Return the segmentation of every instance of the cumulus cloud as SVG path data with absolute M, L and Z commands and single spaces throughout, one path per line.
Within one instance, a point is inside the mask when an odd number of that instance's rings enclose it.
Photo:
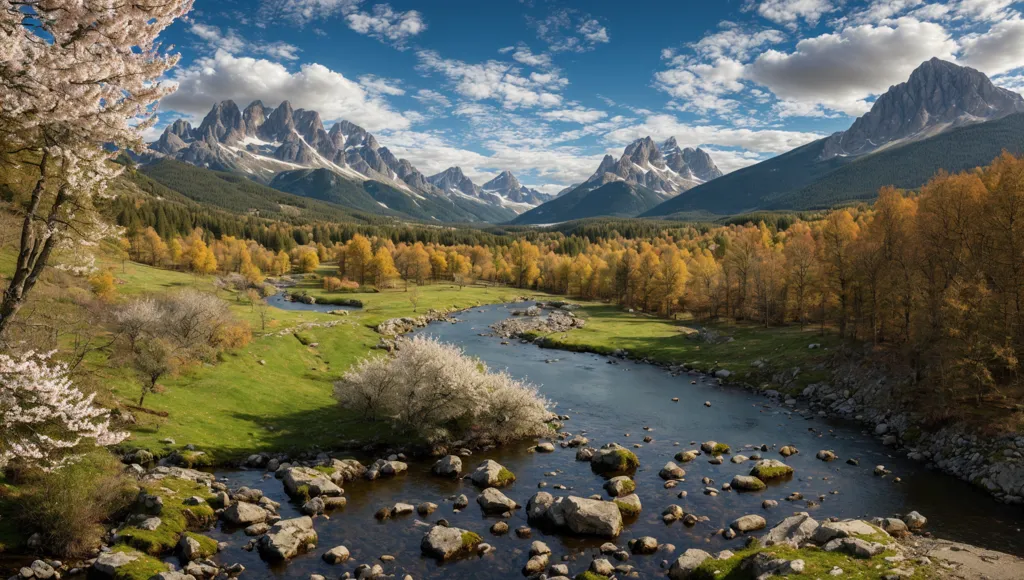
M 558 93 L 569 83 L 555 71 L 543 74 L 535 73 L 527 77 L 522 75 L 522 71 L 513 64 L 494 60 L 476 64 L 442 57 L 435 51 L 423 50 L 416 53 L 420 63 L 418 68 L 425 73 L 438 72 L 452 83 L 455 91 L 462 96 L 473 101 L 494 100 L 500 102 L 506 109 L 514 109 L 522 107 L 555 107 L 562 103 L 563 97 Z
M 193 21 L 188 31 L 197 36 L 203 42 L 201 50 L 213 53 L 219 50 L 232 54 L 236 54 L 246 52 L 256 54 L 264 54 L 278 60 L 298 60 L 299 48 L 286 42 L 278 41 L 268 43 L 264 42 L 250 42 L 233 29 L 223 31 L 218 27 Z
M 303 64 L 297 72 L 291 72 L 281 64 L 262 59 L 234 56 L 225 51 L 218 51 L 213 57 L 197 59 L 191 66 L 177 70 L 172 80 L 178 83 L 178 90 L 162 100 L 161 109 L 183 113 L 197 118 L 206 114 L 215 102 L 232 98 L 241 107 L 258 98 L 271 107 L 287 99 L 297 108 L 317 110 L 325 119 L 347 119 L 372 131 L 391 129 L 397 130 L 410 128 L 411 118 L 392 109 L 385 101 L 372 95 L 358 83 L 320 64 L 314 63 Z
M 516 47 L 512 47 L 512 57 L 515 61 L 527 66 L 538 68 L 547 68 L 552 66 L 552 60 L 550 55 L 544 53 L 540 54 L 534 54 L 525 44 L 521 44 Z M 509 52 L 507 49 L 505 52 Z
M 924 61 L 936 56 L 952 61 L 958 45 L 941 25 L 909 19 L 902 19 L 892 26 L 861 25 L 799 41 L 792 52 L 768 50 L 747 66 L 744 76 L 768 88 L 780 99 L 794 103 L 817 104 L 852 115 L 861 114 L 870 108 L 866 100 L 871 95 L 882 93 L 890 86 L 906 80 L 911 72 Z
M 399 96 L 404 95 L 406 91 L 400 87 L 401 81 L 394 79 L 389 79 L 370 74 L 359 77 L 359 84 L 371 94 L 380 95 Z
M 607 113 L 603 111 L 581 107 L 576 108 L 545 111 L 537 115 L 549 121 L 558 121 L 582 124 L 592 123 L 607 117 Z
M 346 15 L 346 21 L 352 30 L 372 37 L 389 44 L 401 50 L 407 49 L 408 40 L 426 30 L 427 26 L 420 13 L 414 10 L 402 12 L 394 11 L 389 4 L 381 4 L 373 6 L 372 12 L 356 10 Z
M 758 2 L 748 2 L 748 7 L 755 9 L 759 15 L 773 22 L 792 28 L 796 28 L 801 20 L 814 27 L 824 15 L 837 9 L 836 5 L 830 0 L 762 0 Z
M 998 75 L 1024 66 L 1024 19 L 1010 19 L 997 23 L 984 33 L 968 35 L 960 40 L 962 48 L 961 57 L 962 63 L 982 71 L 990 75 Z
M 348 27 L 357 32 L 374 38 L 401 50 L 406 50 L 410 39 L 426 30 L 427 25 L 420 12 L 415 10 L 403 11 L 396 11 L 388 4 L 377 4 L 368 10 L 363 8 L 364 0 L 262 0 L 261 13 L 264 24 L 280 19 L 286 19 L 300 26 L 316 21 L 338 16 L 343 17 Z
M 528 22 L 536 31 L 538 37 L 549 45 L 551 52 L 586 52 L 592 50 L 601 44 L 610 43 L 610 36 L 605 26 L 592 16 L 573 9 L 560 9 L 541 19 L 527 18 Z

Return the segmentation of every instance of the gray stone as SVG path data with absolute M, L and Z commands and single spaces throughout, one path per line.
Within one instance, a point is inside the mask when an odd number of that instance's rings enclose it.
M 421 542 L 421 550 L 426 555 L 444 561 L 462 553 L 471 553 L 480 542 L 479 536 L 455 527 L 433 526 L 424 536 Z
M 349 550 L 344 546 L 338 546 L 329 550 L 323 554 L 322 559 L 329 564 L 338 564 L 346 562 L 350 556 Z
M 133 562 L 138 559 L 139 554 L 130 552 L 121 552 L 112 551 L 101 553 L 92 566 L 94 572 L 107 577 L 113 577 L 117 574 L 119 569 Z
M 566 528 L 577 534 L 613 538 L 618 536 L 622 529 L 622 516 L 616 503 L 570 496 L 553 505 L 550 509 L 557 512 L 552 519 L 556 521 L 563 521 Z
M 745 533 L 762 529 L 767 526 L 765 518 L 759 515 L 749 514 L 751 515 L 745 515 L 733 521 L 730 525 L 731 528 L 741 533 Z
M 259 538 L 257 546 L 261 555 L 268 560 L 277 561 L 289 559 L 315 546 L 317 541 L 317 535 L 313 528 L 312 518 L 305 516 L 296 518 L 280 521 L 273 525 L 266 535 Z
M 479 487 L 503 487 L 509 485 L 516 480 L 514 474 L 495 461 L 488 459 L 479 465 L 474 471 L 471 477 L 471 481 Z
M 483 490 L 477 500 L 478 503 L 485 514 L 498 514 L 510 511 L 516 508 L 517 504 L 496 488 L 491 487 Z
M 256 505 L 249 503 L 239 502 L 231 505 L 221 513 L 221 517 L 228 522 L 237 526 L 248 526 L 253 524 L 265 522 L 270 515 L 268 511 Z
M 818 522 L 805 513 L 801 513 L 787 518 L 773 528 L 762 538 L 762 542 L 768 546 L 785 543 L 798 547 L 811 538 L 819 526 Z
M 308 497 L 316 497 L 321 495 L 332 496 L 342 496 L 342 490 L 323 473 L 314 469 L 305 467 L 290 467 L 284 471 L 282 478 L 283 483 L 288 494 L 294 496 L 300 495 L 300 488 L 305 490 Z
M 680 555 L 670 567 L 668 575 L 671 580 L 688 580 L 696 569 L 706 560 L 712 556 L 703 550 L 690 548 Z
M 659 472 L 659 476 L 664 480 L 680 479 L 684 477 L 686 473 L 682 468 L 670 460 Z

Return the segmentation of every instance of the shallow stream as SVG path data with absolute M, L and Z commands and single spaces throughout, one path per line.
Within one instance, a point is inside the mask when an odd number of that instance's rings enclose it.
M 962 481 L 925 468 L 882 445 L 859 425 L 811 417 L 740 388 L 717 385 L 713 379 L 689 374 L 674 376 L 662 368 L 589 354 L 558 351 L 487 336 L 488 325 L 508 316 L 510 306 L 496 305 L 459 313 L 459 324 L 437 323 L 417 331 L 460 346 L 489 365 L 540 386 L 542 393 L 557 404 L 555 411 L 570 416 L 563 430 L 586 435 L 594 447 L 613 441 L 630 447 L 650 434 L 654 440 L 634 450 L 642 463 L 635 477 L 644 512 L 627 526 L 617 542 L 623 548 L 630 538 L 648 535 L 676 546 L 675 554 L 694 546 L 710 551 L 742 548 L 744 538 L 727 540 L 713 534 L 744 513 L 764 514 L 770 526 L 796 511 L 810 511 L 817 519 L 882 516 L 917 510 L 929 518 L 928 530 L 940 537 L 1024 555 L 1023 509 L 1000 504 Z M 250 539 L 240 532 L 210 534 L 231 546 L 217 558 L 225 563 L 243 562 L 247 577 L 308 578 L 313 572 L 334 578 L 362 563 L 377 564 L 381 555 L 395 556 L 394 562 L 382 563 L 385 572 L 422 578 L 516 578 L 527 560 L 530 541 L 541 539 L 553 550 L 552 564 L 567 556 L 571 576 L 586 569 L 602 540 L 549 535 L 535 528 L 531 539 L 491 535 L 487 529 L 500 518 L 483 516 L 475 500 L 478 492 L 469 482 L 442 480 L 429 475 L 432 460 L 411 461 L 409 473 L 390 480 L 358 481 L 344 485 L 348 506 L 314 522 L 320 540 L 317 549 L 284 565 L 270 568 L 257 555 L 240 549 Z M 516 473 L 517 483 L 502 491 L 523 506 L 545 480 L 552 495 L 603 495 L 603 477 L 593 474 L 588 463 L 575 461 L 575 450 L 558 448 L 553 454 L 528 453 L 529 441 L 463 459 L 465 472 L 490 457 Z M 751 454 L 763 443 L 772 448 L 762 456 L 780 459 L 777 449 L 792 444 L 801 452 L 784 460 L 796 470 L 795 478 L 754 493 L 723 492 L 716 496 L 704 495 L 701 479 L 709 476 L 719 488 L 736 474 L 747 474 L 753 463 L 712 465 L 705 454 L 685 465 L 686 481 L 668 490 L 657 472 L 680 450 L 696 447 L 706 439 L 730 444 L 734 453 Z M 420 541 L 428 526 L 442 517 L 455 526 L 477 532 L 496 549 L 492 553 L 440 565 L 420 555 Z M 280 481 L 255 470 L 217 472 L 230 487 L 258 487 L 282 505 L 281 517 L 297 517 L 299 505 L 286 496 Z M 414 514 L 380 522 L 372 516 L 379 508 L 399 502 L 417 504 L 427 500 L 442 506 L 428 519 Z M 711 520 L 692 527 L 661 523 L 661 511 L 672 503 Z M 644 577 L 663 577 L 662 561 L 673 557 L 661 552 L 648 556 L 632 556 L 628 562 Z M 337 545 L 347 546 L 353 557 L 348 563 L 332 567 L 321 560 L 322 553 Z M 466 493 L 471 506 L 456 514 L 448 497 Z M 826 464 L 814 457 L 819 449 L 833 450 L 840 459 Z M 511 530 L 527 524 L 523 508 L 508 521 Z M 809 508 L 806 501 L 784 501 L 794 491 L 821 505 Z M 872 475 L 875 464 L 884 464 L 893 474 L 885 478 Z M 765 498 L 779 500 L 778 507 L 765 511 L 760 505 Z M 568 486 L 570 491 L 552 490 L 554 483 Z M 847 465 L 847 458 L 858 458 L 859 466 Z

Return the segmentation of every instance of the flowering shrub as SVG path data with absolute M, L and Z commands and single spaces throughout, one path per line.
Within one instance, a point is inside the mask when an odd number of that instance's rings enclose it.
M 129 434 L 109 430 L 109 410 L 93 404 L 94 394 L 86 395 L 74 387 L 68 376 L 68 366 L 62 363 L 52 363 L 49 359 L 52 353 L 44 354 L 30 352 L 20 356 L 0 355 L 0 469 L 12 462 L 18 462 L 48 470 L 55 469 L 74 459 L 91 446 L 109 446 L 123 441 Z
M 365 359 L 350 370 L 335 384 L 335 396 L 343 407 L 362 413 L 368 420 L 386 419 L 429 442 L 448 442 L 462 438 L 472 429 L 477 436 L 501 442 L 548 433 L 545 423 L 549 416 L 548 401 L 539 395 L 536 387 L 516 380 L 506 373 L 492 373 L 479 361 L 465 355 L 460 348 L 427 338 L 418 337 L 403 344 L 393 357 L 378 357 Z

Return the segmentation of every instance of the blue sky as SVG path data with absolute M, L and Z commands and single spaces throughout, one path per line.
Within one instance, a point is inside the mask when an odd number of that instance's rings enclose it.
M 198 123 L 215 101 L 230 98 L 243 107 L 256 98 L 273 107 L 286 98 L 296 107 L 318 110 L 328 126 L 337 119 L 348 119 L 374 132 L 380 142 L 430 175 L 457 164 L 479 184 L 507 168 L 527 184 L 552 192 L 590 176 L 605 153 L 620 154 L 625 144 L 646 134 L 661 140 L 674 135 L 682 145 L 705 147 L 724 171 L 734 170 L 845 128 L 891 85 L 904 81 L 921 62 L 935 56 L 978 68 L 1009 89 L 1024 89 L 1024 24 L 1014 0 L 678 0 L 670 2 L 515 0 L 196 0 L 194 12 L 164 33 L 183 58 L 168 76 L 180 89 L 161 103 L 160 127 L 181 116 Z

